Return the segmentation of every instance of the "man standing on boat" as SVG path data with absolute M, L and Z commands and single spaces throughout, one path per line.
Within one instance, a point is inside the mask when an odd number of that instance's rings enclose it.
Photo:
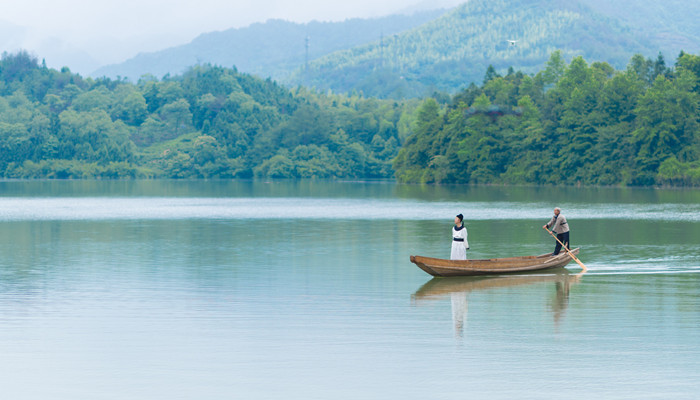
M 551 219 L 547 224 L 542 227 L 545 229 L 547 229 L 551 227 L 551 231 L 555 233 L 558 240 L 555 245 L 555 249 L 552 255 L 558 255 L 562 247 L 561 243 L 564 243 L 567 249 L 570 249 L 569 236 L 569 227 L 565 216 L 561 214 L 561 209 L 557 206 L 554 210 L 554 215 Z
M 469 246 L 467 238 L 467 230 L 463 223 L 463 216 L 464 215 L 460 214 L 455 217 L 455 225 L 452 229 L 452 236 L 453 238 L 451 251 L 451 255 L 450 259 L 455 260 L 467 260 L 466 250 L 469 249 Z

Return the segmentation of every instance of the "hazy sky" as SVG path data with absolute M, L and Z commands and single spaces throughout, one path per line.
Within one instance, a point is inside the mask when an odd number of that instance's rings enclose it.
M 392 14 L 422 3 L 424 8 L 435 8 L 456 5 L 466 0 L 411 1 L 401 0 L 298 0 L 294 1 L 276 0 L 194 0 L 183 2 L 167 0 L 0 0 L 0 46 L 3 51 L 14 51 L 18 48 L 27 48 L 41 58 L 46 58 L 50 67 L 72 59 L 74 64 L 97 64 L 88 68 L 110 63 L 119 62 L 140 52 L 156 50 L 188 42 L 201 33 L 240 27 L 274 18 L 306 23 L 311 20 L 336 21 L 356 17 L 368 17 Z

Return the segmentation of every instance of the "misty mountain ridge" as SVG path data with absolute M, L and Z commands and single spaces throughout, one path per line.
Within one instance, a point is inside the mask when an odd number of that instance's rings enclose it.
M 92 56 L 85 51 L 55 36 L 43 36 L 34 30 L 13 23 L 5 20 L 0 20 L 0 48 L 2 52 L 14 53 L 24 49 L 28 49 L 45 59 L 48 65 L 59 69 L 63 66 L 70 66 L 82 71 L 88 71 L 100 66 L 99 62 Z
M 604 61 L 623 69 L 632 55 L 638 53 L 655 58 L 661 51 L 673 59 L 681 48 L 668 48 L 657 43 L 650 34 L 645 34 L 615 19 L 598 13 L 584 3 L 547 0 L 472 0 L 434 20 L 414 29 L 388 37 L 383 40 L 328 55 L 310 63 L 308 70 L 299 71 L 288 83 L 299 81 L 308 86 L 340 92 L 358 91 L 370 96 L 399 98 L 427 96 L 437 90 L 453 92 L 472 83 L 480 83 L 488 66 L 492 65 L 503 74 L 510 66 L 529 74 L 541 68 L 554 50 L 560 50 L 567 60 L 580 55 L 590 61 Z M 508 40 L 518 40 L 513 45 Z
M 696 52 L 700 51 L 700 25 L 697 20 L 700 16 L 700 2 L 685 0 L 667 0 L 663 2 L 632 0 L 617 0 L 613 2 L 608 0 L 578 0 L 582 3 L 599 13 L 619 20 L 634 30 L 636 34 L 656 44 L 669 56 L 676 56 L 681 50 Z
M 656 4 L 646 0 L 622 0 L 613 6 L 603 0 L 585 0 L 565 2 L 550 0 L 472 0 L 450 11 L 436 10 L 371 19 L 354 19 L 341 22 L 314 22 L 302 24 L 279 20 L 271 20 L 241 28 L 203 34 L 188 44 L 150 53 L 143 53 L 123 63 L 100 68 L 92 76 L 126 77 L 135 82 L 141 75 L 149 73 L 157 77 L 182 73 L 190 66 L 205 63 L 235 67 L 240 71 L 274 79 L 289 86 L 304 85 L 341 92 L 359 91 L 369 96 L 402 98 L 428 95 L 437 90 L 453 92 L 474 82 L 479 84 L 489 64 L 502 73 L 510 67 L 531 73 L 542 66 L 553 50 L 560 50 L 568 60 L 580 54 L 590 61 L 606 61 L 618 68 L 624 68 L 631 55 L 637 53 L 654 58 L 661 52 L 670 60 L 682 49 L 693 52 L 700 50 L 700 29 L 692 17 L 694 10 L 700 11 L 700 5 L 686 4 L 680 0 Z M 506 40 L 518 40 L 513 47 Z
M 354 18 L 339 22 L 324 22 L 314 21 L 303 24 L 276 19 L 272 19 L 262 23 L 255 23 L 243 28 L 238 28 L 202 34 L 189 43 L 155 52 L 142 53 L 122 63 L 104 66 L 89 74 L 94 77 L 106 76 L 111 78 L 122 77 L 135 82 L 143 75 L 149 74 L 159 77 L 169 74 L 180 74 L 193 65 L 207 63 L 229 67 L 234 66 L 240 71 L 274 79 L 286 78 L 294 71 L 304 66 L 307 59 L 307 43 L 308 45 L 308 59 L 312 60 L 333 52 L 364 44 L 378 39 L 383 35 L 391 35 L 421 25 L 445 13 L 446 9 L 434 9 L 426 10 L 420 5 L 416 5 L 418 11 L 366 19 Z

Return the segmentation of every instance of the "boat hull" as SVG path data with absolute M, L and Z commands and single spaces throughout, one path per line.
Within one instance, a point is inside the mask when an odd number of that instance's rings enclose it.
M 555 256 L 548 254 L 537 256 L 528 256 L 504 258 L 475 260 L 450 260 L 418 256 L 411 256 L 410 260 L 429 275 L 440 277 L 463 276 L 514 273 L 529 271 L 557 268 L 563 267 L 573 260 L 567 252 L 562 252 Z M 579 248 L 571 250 L 572 254 L 577 255 L 579 252 Z

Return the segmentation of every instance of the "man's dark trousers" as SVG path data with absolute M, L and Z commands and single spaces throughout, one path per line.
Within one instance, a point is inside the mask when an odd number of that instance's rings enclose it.
M 557 234 L 557 238 L 558 240 L 555 246 L 554 252 L 551 254 L 556 255 L 558 255 L 562 247 L 561 243 L 560 242 L 565 244 L 568 249 L 570 249 L 569 234 L 568 230 L 567 232 Z

